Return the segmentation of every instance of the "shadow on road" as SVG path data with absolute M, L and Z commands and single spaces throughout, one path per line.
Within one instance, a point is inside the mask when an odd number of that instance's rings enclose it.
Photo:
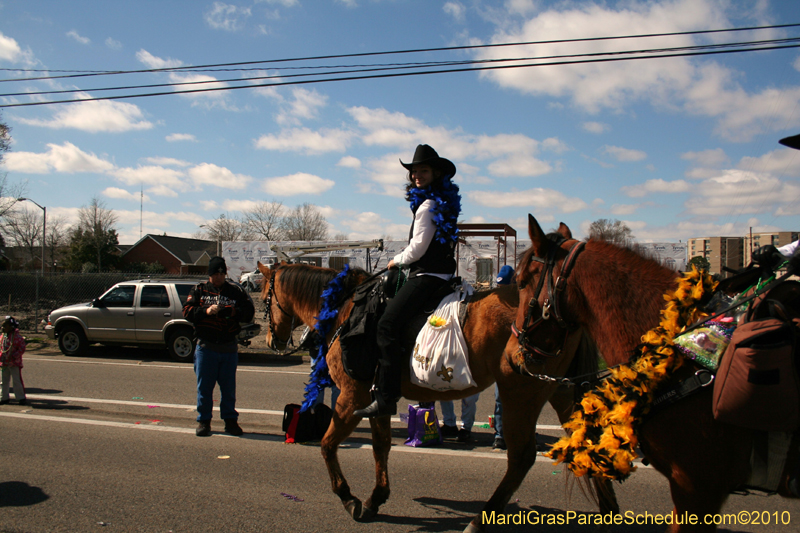
M 9 482 L 0 482 L 0 507 L 20 507 L 34 505 L 45 501 L 50 498 L 40 487 L 33 487 L 23 482 L 11 481 Z

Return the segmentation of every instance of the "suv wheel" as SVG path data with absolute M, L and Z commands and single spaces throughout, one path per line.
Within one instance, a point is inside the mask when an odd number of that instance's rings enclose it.
M 71 356 L 76 356 L 84 354 L 89 343 L 81 327 L 76 324 L 71 324 L 63 327 L 59 333 L 58 342 L 59 348 L 64 355 Z
M 180 328 L 170 334 L 167 345 L 171 357 L 176 360 L 182 362 L 193 362 L 193 357 L 195 344 L 193 338 L 193 331 L 188 328 Z

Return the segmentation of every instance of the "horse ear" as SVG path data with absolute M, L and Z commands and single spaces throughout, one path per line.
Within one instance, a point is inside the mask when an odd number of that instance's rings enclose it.
M 263 265 L 259 260 L 257 263 L 258 270 L 264 275 L 267 275 L 269 272 L 269 267 L 265 265 Z
M 545 234 L 536 220 L 530 213 L 528 216 L 528 226 L 529 235 L 535 255 L 540 257 L 544 257 L 548 242 L 546 238 Z
M 571 231 L 568 227 L 567 225 L 562 222 L 561 221 L 558 229 L 558 233 L 568 240 L 572 240 L 573 238 Z

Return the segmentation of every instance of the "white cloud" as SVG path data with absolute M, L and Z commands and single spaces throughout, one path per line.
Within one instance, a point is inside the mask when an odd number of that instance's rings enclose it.
M 19 118 L 21 122 L 31 125 L 55 129 L 72 128 L 93 133 L 102 132 L 122 132 L 134 130 L 147 130 L 153 127 L 152 123 L 143 119 L 143 115 L 140 109 L 134 104 L 111 101 L 89 101 L 66 105 L 54 114 L 53 118 L 49 120 Z
M 695 152 L 687 152 L 680 155 L 681 159 L 692 161 L 697 164 L 706 167 L 716 167 L 728 163 L 728 157 L 723 149 L 718 148 Z
M 108 173 L 123 183 L 130 185 L 150 185 L 159 188 L 153 191 L 154 195 L 158 191 L 174 190 L 185 191 L 189 189 L 188 185 L 185 181 L 185 174 L 181 171 L 154 165 L 134 167 L 129 167 L 117 168 Z
M 252 210 L 258 206 L 261 202 L 254 200 L 232 200 L 228 199 L 223 201 L 222 208 L 226 211 L 236 211 L 240 212 Z
M 195 135 L 191 134 L 181 133 L 176 133 L 165 136 L 165 140 L 168 142 L 173 142 L 188 141 L 195 142 L 197 141 Z
M 373 212 L 362 212 L 348 218 L 340 223 L 354 231 L 362 232 L 367 228 L 374 228 L 382 226 L 389 222 L 389 221 L 378 214 Z
M 90 39 L 82 36 L 78 34 L 77 30 L 72 30 L 68 32 L 67 31 L 66 35 L 81 44 L 82 44 L 86 45 L 91 43 Z
M 110 37 L 108 37 L 105 41 L 105 45 L 109 48 L 111 49 L 118 50 L 122 48 L 122 43 Z
M 716 133 L 729 140 L 746 141 L 758 134 L 800 124 L 800 117 L 794 116 L 791 124 L 786 124 L 786 109 L 792 109 L 800 97 L 800 87 L 756 89 L 751 94 L 741 86 L 742 73 L 720 65 L 708 58 L 671 58 L 654 60 L 622 61 L 487 71 L 481 74 L 502 86 L 513 88 L 524 94 L 550 96 L 592 113 L 605 109 L 622 111 L 643 100 L 660 109 L 668 108 L 717 119 Z M 679 32 L 736 26 L 727 15 L 734 12 L 731 3 L 714 0 L 665 0 L 658 2 L 631 2 L 603 3 L 575 2 L 554 3 L 551 7 L 534 9 L 538 2 L 513 0 L 506 3 L 507 14 L 502 17 L 496 9 L 492 21 L 497 28 L 489 43 L 499 43 L 559 40 L 630 34 L 633 27 L 641 34 Z M 483 50 L 475 53 L 479 59 L 495 59 L 511 57 L 551 56 L 706 44 L 706 38 L 688 35 L 675 35 L 655 38 L 626 40 L 623 46 L 616 41 L 564 42 L 537 45 L 535 49 L 525 46 Z M 800 59 L 794 65 L 800 70 Z
M 6 36 L 0 32 L 0 60 L 15 62 L 23 56 L 22 50 L 15 39 Z
M 621 191 L 629 197 L 642 197 L 649 194 L 678 193 L 686 192 L 690 190 L 692 186 L 684 180 L 667 181 L 660 179 L 647 180 L 644 184 L 622 187 Z
M 190 85 L 172 87 L 176 91 L 198 89 L 223 89 L 229 85 L 223 82 L 218 82 L 216 77 L 202 74 L 171 72 L 166 73 L 169 79 L 174 84 L 189 83 Z M 211 91 L 205 92 L 184 94 L 180 96 L 192 100 L 192 106 L 204 106 L 210 109 L 217 106 L 231 110 L 236 110 L 229 103 L 226 91 Z M 155 56 L 141 48 L 136 54 L 136 59 L 152 69 L 169 69 L 183 66 L 183 62 L 179 60 L 170 58 L 165 59 Z
M 584 122 L 582 125 L 582 129 L 586 131 L 591 133 L 600 134 L 610 130 L 610 126 L 606 124 L 598 122 Z
M 211 5 L 213 6 L 204 14 L 205 22 L 213 29 L 219 29 L 227 31 L 237 31 L 242 28 L 246 19 L 252 15 L 250 7 L 240 7 L 217 1 Z
M 246 188 L 252 180 L 252 177 L 240 174 L 235 174 L 227 168 L 208 163 L 202 163 L 188 170 L 188 175 L 197 186 L 204 185 L 212 185 L 217 187 L 238 190 Z
M 341 158 L 337 164 L 339 166 L 349 168 L 361 168 L 361 161 L 357 158 L 353 156 L 346 156 Z
M 188 162 L 174 158 L 164 157 L 149 157 L 144 159 L 146 162 L 151 163 L 155 165 L 168 166 L 174 166 L 183 167 L 192 165 Z
M 176 198 L 178 197 L 178 192 L 171 188 L 165 185 L 155 185 L 157 186 L 148 187 L 147 192 L 148 192 L 156 196 L 160 196 Z
M 133 193 L 126 190 L 114 187 L 105 188 L 101 193 L 102 195 L 111 198 L 125 200 L 148 203 L 151 201 L 148 195 L 141 196 L 139 192 Z
M 256 148 L 271 150 L 300 152 L 308 154 L 319 154 L 329 152 L 341 152 L 345 151 L 353 135 L 352 133 L 338 129 L 323 129 L 316 131 L 306 128 L 294 128 L 288 130 L 284 130 L 278 135 L 262 135 L 255 143 Z
M 333 180 L 324 179 L 314 175 L 305 173 L 297 173 L 292 175 L 267 179 L 263 182 L 262 189 L 264 192 L 278 196 L 289 196 L 301 194 L 320 194 L 332 188 L 335 184 Z
M 276 123 L 283 125 L 300 125 L 300 119 L 311 119 L 317 117 L 320 109 L 326 106 L 328 97 L 316 91 L 303 88 L 294 88 L 292 91 L 293 100 L 287 101 L 281 98 L 282 108 L 276 117 Z
M 777 175 L 800 176 L 800 155 L 796 150 L 788 148 L 779 148 L 760 157 L 743 157 L 737 165 L 737 168 L 750 171 L 771 173 Z
M 488 169 L 492 174 L 502 177 L 533 177 L 549 173 L 553 169 L 549 164 L 533 157 L 522 155 L 510 156 L 504 159 L 495 161 L 488 165 Z
M 468 193 L 468 197 L 477 204 L 489 207 L 501 208 L 512 207 L 535 207 L 541 209 L 550 209 L 557 208 L 563 213 L 572 213 L 587 208 L 587 203 L 578 198 L 571 198 L 558 191 L 542 188 L 528 189 L 530 190 L 504 192 L 492 191 L 472 191 Z
M 256 3 L 265 3 L 273 5 L 275 4 L 280 5 L 284 7 L 293 7 L 299 5 L 299 0 L 255 0 Z
M 63 145 L 48 144 L 49 151 L 43 153 L 21 152 L 10 152 L 5 155 L 5 167 L 11 172 L 47 174 L 53 171 L 71 173 L 81 172 L 96 173 L 106 173 L 114 168 L 113 164 L 98 157 L 94 154 L 84 152 L 71 143 L 65 141 Z
M 454 19 L 459 22 L 464 22 L 466 9 L 460 2 L 452 1 L 447 1 L 443 7 L 443 11 Z
M 642 151 L 607 145 L 603 147 L 603 152 L 621 162 L 630 162 L 643 160 L 647 157 L 646 153 Z
M 769 174 L 736 170 L 728 170 L 718 177 L 707 180 L 695 188 L 691 198 L 684 203 L 687 211 L 694 215 L 707 215 L 728 216 L 734 213 L 738 215 L 745 214 L 768 213 L 787 210 L 790 212 L 796 210 L 795 204 L 800 196 L 800 185 L 793 182 L 783 181 Z
M 164 59 L 154 56 L 143 48 L 136 52 L 136 59 L 147 66 L 152 69 L 156 69 L 175 68 L 183 66 L 183 62 L 179 60 L 170 58 Z

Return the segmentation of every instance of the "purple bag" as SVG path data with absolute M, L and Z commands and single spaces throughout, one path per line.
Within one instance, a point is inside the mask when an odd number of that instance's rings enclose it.
M 417 405 L 408 405 L 408 438 L 405 442 L 406 445 L 414 447 L 431 446 L 441 444 L 442 440 L 439 431 L 439 425 L 436 413 L 435 406 L 430 408 L 421 408 Z

